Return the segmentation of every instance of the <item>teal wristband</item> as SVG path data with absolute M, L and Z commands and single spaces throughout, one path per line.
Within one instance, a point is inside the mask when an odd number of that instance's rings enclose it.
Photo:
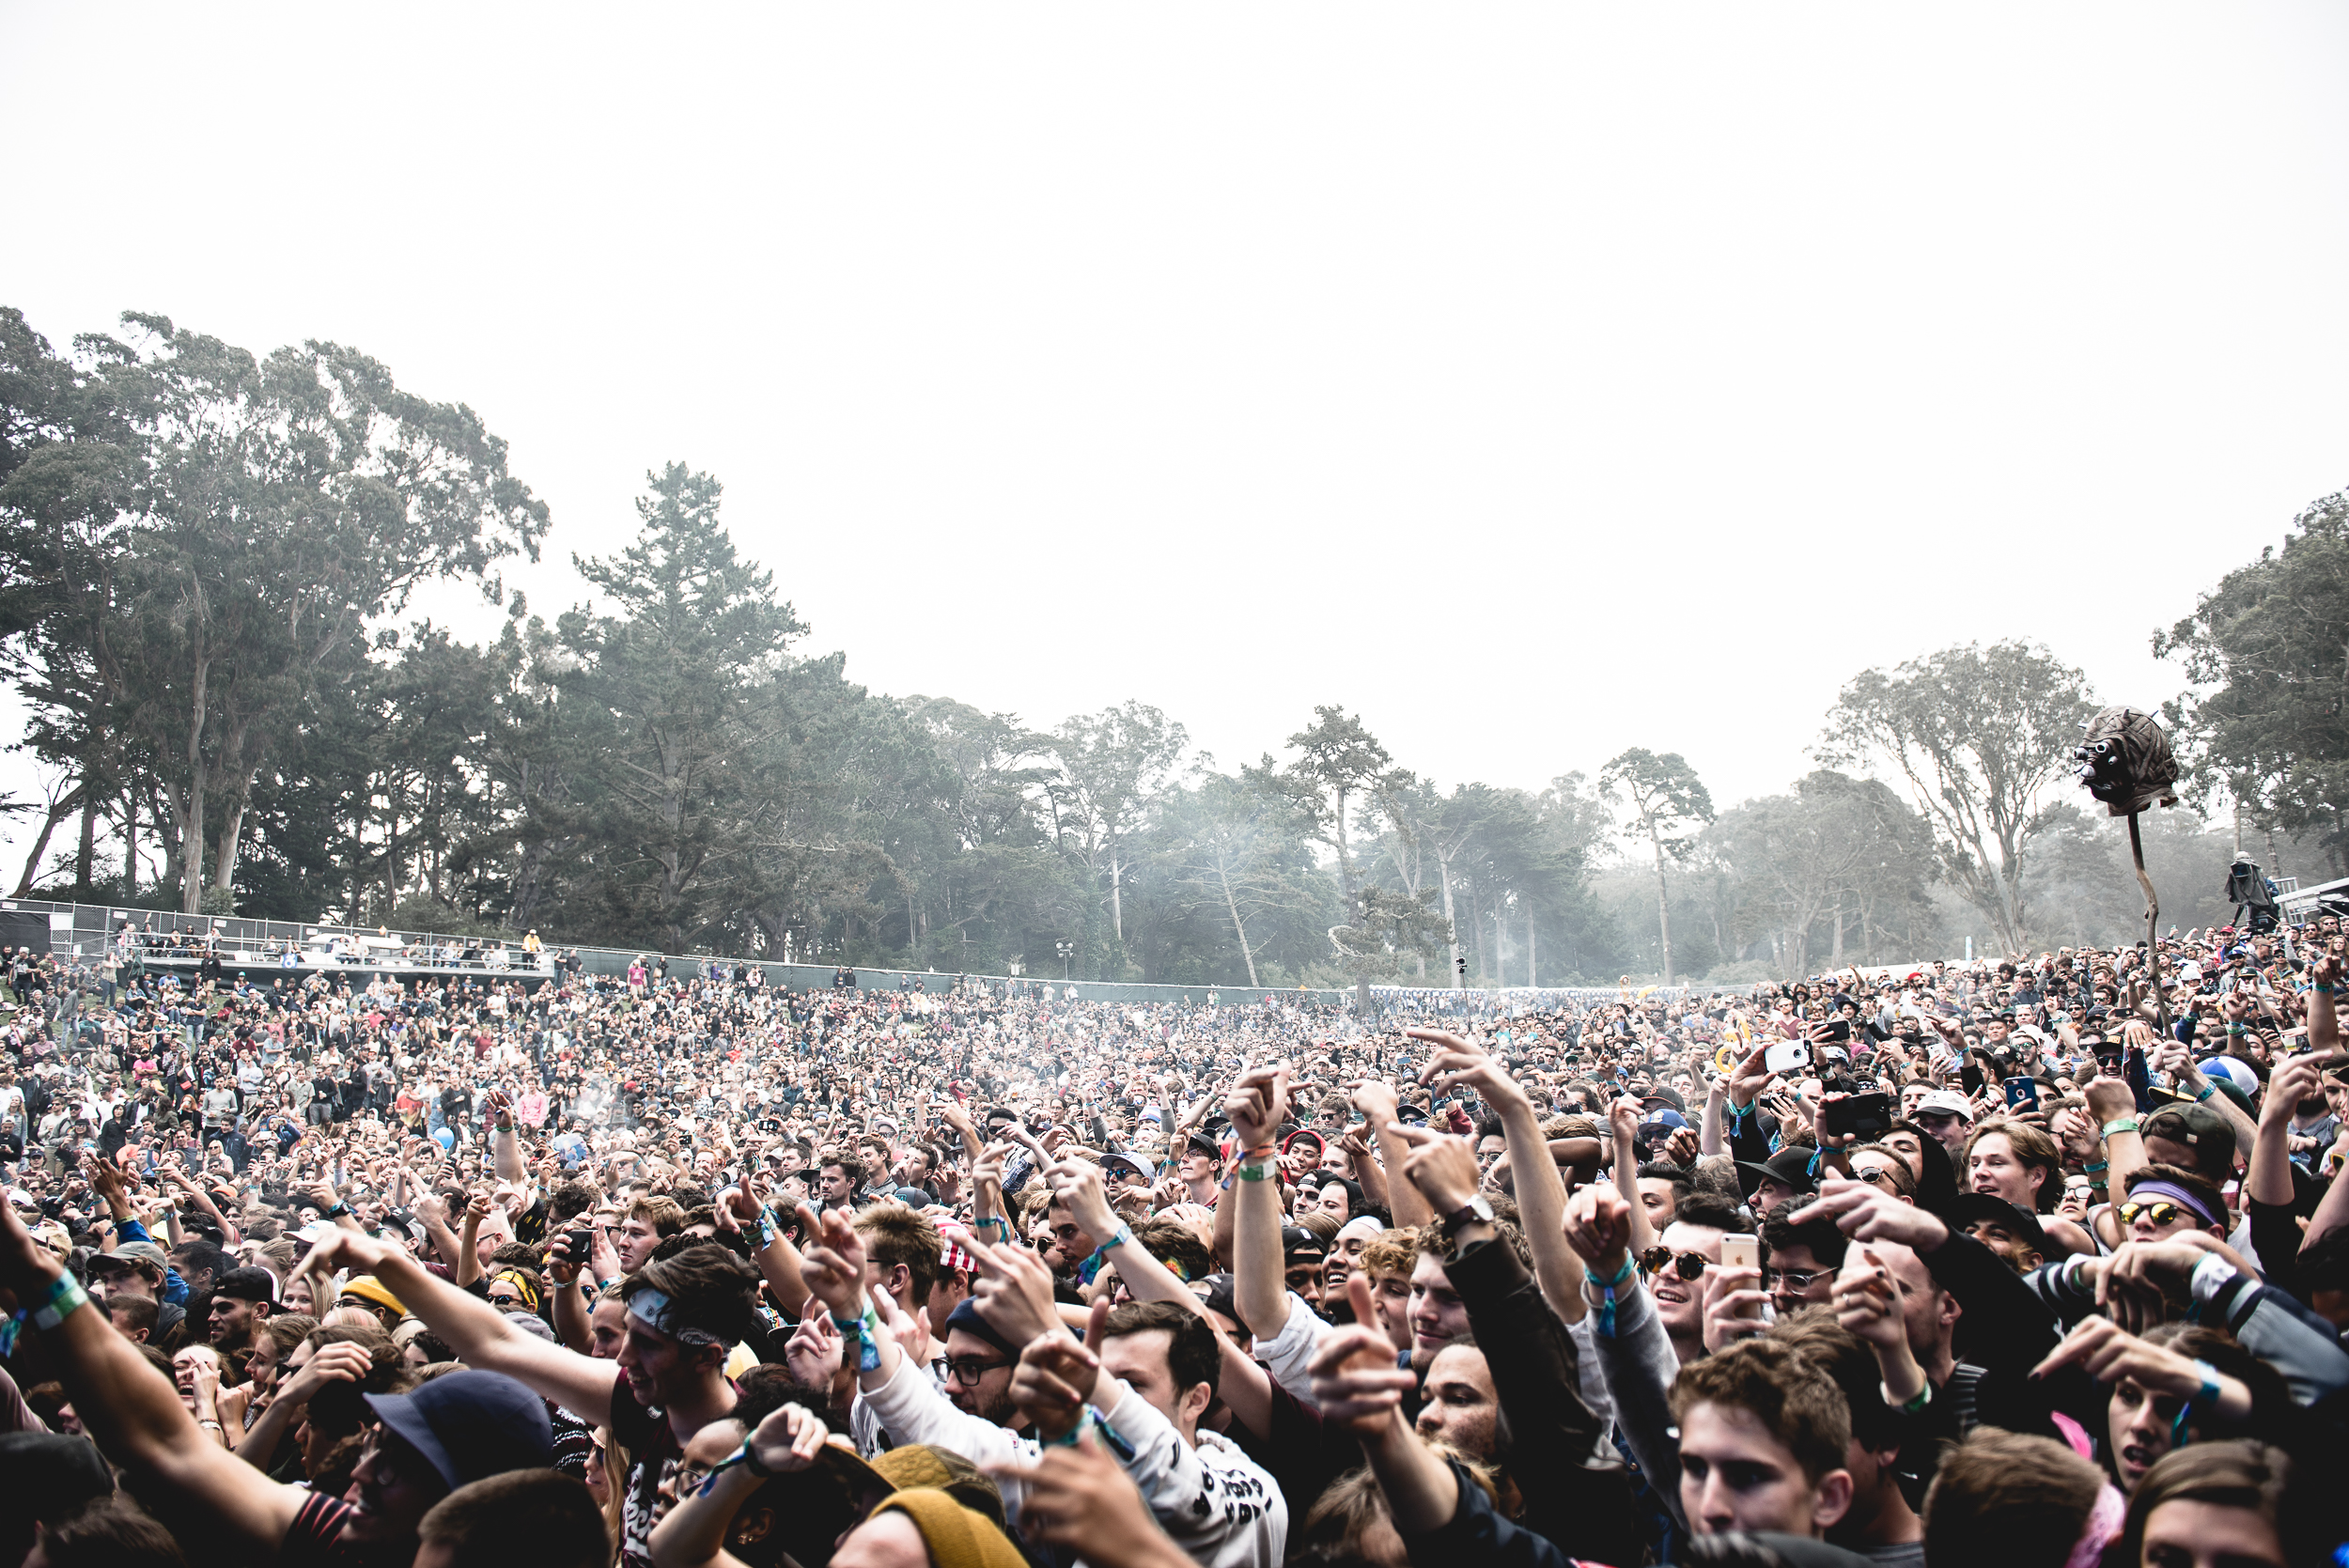
M 1078 1421 L 1063 1436 L 1042 1440 L 1040 1447 L 1077 1447 L 1083 1432 L 1098 1418 L 1088 1405 L 1081 1408 Z
M 87 1303 L 89 1298 L 78 1281 L 70 1272 L 61 1274 L 32 1312 L 29 1319 L 36 1327 L 44 1330 L 54 1330 L 70 1313 Z

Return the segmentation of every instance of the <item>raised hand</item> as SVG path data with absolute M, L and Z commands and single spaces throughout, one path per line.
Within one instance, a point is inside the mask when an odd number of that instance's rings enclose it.
M 2332 1053 L 2316 1052 L 2290 1057 L 2273 1070 L 2259 1118 L 2263 1130 L 2269 1126 L 2288 1126 L 2300 1101 L 2316 1098 L 2322 1092 L 2320 1066 Z
M 1012 1403 L 1029 1416 L 1046 1438 L 1062 1436 L 1079 1422 L 1085 1404 L 1093 1398 L 1101 1367 L 1097 1355 L 1087 1345 L 1099 1343 L 1111 1308 L 1108 1299 L 1095 1301 L 1088 1325 L 1087 1344 L 1081 1344 L 1062 1327 L 1034 1338 L 1023 1349 L 1009 1389 Z
M 1290 1068 L 1285 1063 L 1275 1066 L 1255 1067 L 1244 1072 L 1225 1102 L 1225 1110 L 1244 1152 L 1271 1144 L 1279 1126 L 1285 1119 Z
M 1763 1287 L 1759 1267 L 1723 1266 L 1709 1272 L 1702 1281 L 1703 1303 L 1702 1317 L 1703 1342 L 1709 1352 L 1719 1352 L 1740 1339 L 1762 1333 L 1768 1326 L 1761 1311 L 1770 1298 Z
M 1403 1031 L 1406 1035 L 1433 1045 L 1437 1048 L 1419 1076 L 1422 1083 L 1439 1092 L 1472 1088 L 1498 1110 L 1503 1104 L 1528 1100 L 1523 1088 L 1510 1076 L 1501 1061 L 1474 1042 L 1440 1030 L 1412 1028 Z
M 1047 1545 L 1083 1549 L 1086 1560 L 1105 1568 L 1140 1568 L 1143 1564 L 1183 1563 L 1190 1560 L 1167 1538 L 1125 1467 L 1088 1432 L 1080 1436 L 1077 1446 L 1046 1449 L 1033 1466 L 1003 1461 L 981 1466 L 993 1478 L 1024 1483 L 1027 1493 L 1021 1512 L 1022 1533 Z
M 290 1405 L 303 1405 L 328 1384 L 338 1381 L 362 1382 L 373 1369 L 372 1356 L 365 1346 L 351 1342 L 320 1346 L 303 1367 L 291 1373 L 280 1385 L 276 1398 Z
M 975 1311 L 1005 1339 L 1021 1344 L 1058 1328 L 1061 1324 L 1054 1301 L 1050 1271 L 1032 1250 L 1003 1243 L 971 1250 L 975 1270 L 972 1289 Z
M 1931 1253 L 1948 1241 L 1951 1234 L 1947 1224 L 1925 1209 L 1902 1202 L 1889 1190 L 1853 1179 L 1830 1176 L 1822 1182 L 1820 1198 L 1806 1213 L 1806 1217 L 1832 1219 L 1846 1235 L 1862 1242 L 1888 1240 L 1905 1245 L 1921 1253 Z
M 1755 1045 L 1732 1071 L 1727 1082 L 1729 1101 L 1740 1109 L 1751 1103 L 1767 1086 L 1775 1077 L 1763 1063 L 1769 1046 L 1766 1040 Z
M 1472 1203 L 1481 1184 L 1472 1146 L 1461 1138 L 1397 1123 L 1390 1125 L 1388 1130 L 1409 1147 L 1401 1172 L 1423 1194 L 1438 1216 L 1451 1215 Z
M 1612 1158 L 1617 1161 L 1636 1161 L 1637 1136 L 1641 1111 L 1640 1102 L 1628 1096 L 1617 1098 L 1610 1107 L 1608 1112 L 1609 1126 L 1612 1136 Z
M 2049 1119 L 2049 1131 L 2061 1144 L 2067 1163 L 2084 1165 L 2092 1162 L 2101 1144 L 2100 1133 L 2079 1110 L 2066 1107 L 2057 1110 Z
M 808 1469 L 819 1456 L 830 1432 L 821 1419 L 799 1404 L 787 1404 L 769 1413 L 746 1439 L 746 1446 L 761 1467 L 775 1473 Z
M 2197 1234 L 2188 1232 L 2158 1241 L 2123 1240 L 2113 1253 L 2090 1265 L 2096 1274 L 2096 1301 L 2119 1325 L 2137 1332 L 2145 1332 L 2170 1315 L 2170 1304 L 2172 1298 L 2182 1303 L 2189 1298 L 2191 1275 L 2207 1251 L 2186 1238 Z
M 1620 1272 L 1627 1251 L 1631 1234 L 1629 1205 L 1611 1183 L 1593 1183 L 1578 1190 L 1568 1201 L 1564 1225 L 1566 1239 L 1587 1267 L 1602 1281 Z
M 1347 1290 L 1356 1321 L 1323 1336 L 1309 1363 L 1315 1404 L 1323 1420 L 1342 1423 L 1360 1436 L 1375 1436 L 1392 1421 L 1405 1395 L 1417 1386 L 1415 1374 L 1398 1364 L 1394 1343 L 1376 1326 L 1377 1318 L 1367 1280 L 1358 1273 L 1348 1278 Z
M 807 1313 L 786 1344 L 785 1361 L 795 1381 L 811 1388 L 827 1389 L 842 1365 L 846 1341 L 825 1311 Z
M 119 1216 L 128 1208 L 128 1194 L 120 1170 L 108 1161 L 98 1158 L 93 1155 L 85 1159 L 86 1177 L 93 1192 L 113 1211 Z
M 303 1259 L 303 1271 L 328 1274 L 344 1267 L 354 1273 L 374 1274 L 392 1254 L 405 1255 L 405 1249 L 355 1230 L 335 1226 L 321 1236 Z
M 926 1328 L 921 1317 L 908 1315 L 886 1291 L 875 1291 L 869 1295 L 883 1328 L 898 1344 L 901 1354 L 910 1360 L 919 1360 L 930 1343 Z
M 2126 1378 L 2150 1393 L 2170 1395 L 2184 1400 L 2194 1398 L 2201 1390 L 2202 1375 L 2193 1360 L 2165 1347 L 2152 1345 L 2107 1318 L 2092 1316 L 2082 1320 L 2066 1338 L 2033 1369 L 2035 1378 L 2064 1366 L 2077 1365 L 2099 1382 L 2108 1384 Z M 2250 1417 L 2252 1401 L 2248 1387 L 2230 1375 L 2220 1374 L 2217 1414 L 2237 1421 Z
M 1394 1120 L 1399 1104 L 1397 1094 L 1392 1085 L 1378 1079 L 1361 1079 L 1348 1084 L 1350 1102 L 1353 1108 L 1363 1115 L 1368 1126 L 1375 1127 L 1384 1126 Z
M 1863 1245 L 1850 1250 L 1836 1280 L 1832 1298 L 1840 1326 L 1882 1351 L 1906 1350 L 1906 1343 L 1899 1287 L 1879 1255 Z
M 813 1294 L 842 1319 L 861 1317 L 863 1306 L 865 1252 L 863 1244 L 844 1212 L 830 1209 L 820 1215 L 804 1203 L 798 1205 L 796 1212 L 809 1244 L 802 1248 L 801 1277 Z
M 598 1227 L 594 1232 L 589 1259 L 589 1268 L 592 1279 L 601 1281 L 608 1281 L 618 1277 L 624 1272 L 609 1229 Z

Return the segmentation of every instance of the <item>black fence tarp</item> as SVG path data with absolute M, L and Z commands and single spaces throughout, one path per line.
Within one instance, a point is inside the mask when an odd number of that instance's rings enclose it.
M 0 947 L 12 952 L 21 947 L 28 947 L 38 955 L 51 953 L 51 924 L 47 911 L 0 910 Z

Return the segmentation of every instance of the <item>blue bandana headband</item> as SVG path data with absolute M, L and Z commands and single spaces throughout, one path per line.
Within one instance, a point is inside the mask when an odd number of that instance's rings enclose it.
M 685 1324 L 676 1304 L 664 1293 L 647 1286 L 631 1293 L 627 1299 L 630 1314 L 658 1334 L 687 1345 L 720 1345 L 724 1342 L 707 1330 Z

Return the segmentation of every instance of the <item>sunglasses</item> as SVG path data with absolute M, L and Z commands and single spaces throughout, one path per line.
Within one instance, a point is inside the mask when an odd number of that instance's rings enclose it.
M 2177 1203 L 2164 1200 L 2149 1203 L 2128 1203 L 2120 1206 L 2117 1212 L 2123 1224 L 2132 1224 L 2141 1215 L 2148 1218 L 2155 1226 L 2164 1226 L 2182 1217 L 2188 1217 L 2199 1222 L 2200 1216 Z
M 1892 1188 L 1898 1186 L 1889 1167 L 1873 1166 L 1855 1169 L 1852 1172 L 1854 1178 L 1875 1185 Z
M 1641 1254 L 1638 1261 L 1641 1272 L 1651 1276 L 1659 1274 L 1670 1265 L 1682 1280 L 1692 1281 L 1702 1277 L 1711 1265 L 1711 1261 L 1700 1253 L 1687 1252 L 1674 1255 L 1669 1248 L 1658 1246 L 1647 1250 Z

